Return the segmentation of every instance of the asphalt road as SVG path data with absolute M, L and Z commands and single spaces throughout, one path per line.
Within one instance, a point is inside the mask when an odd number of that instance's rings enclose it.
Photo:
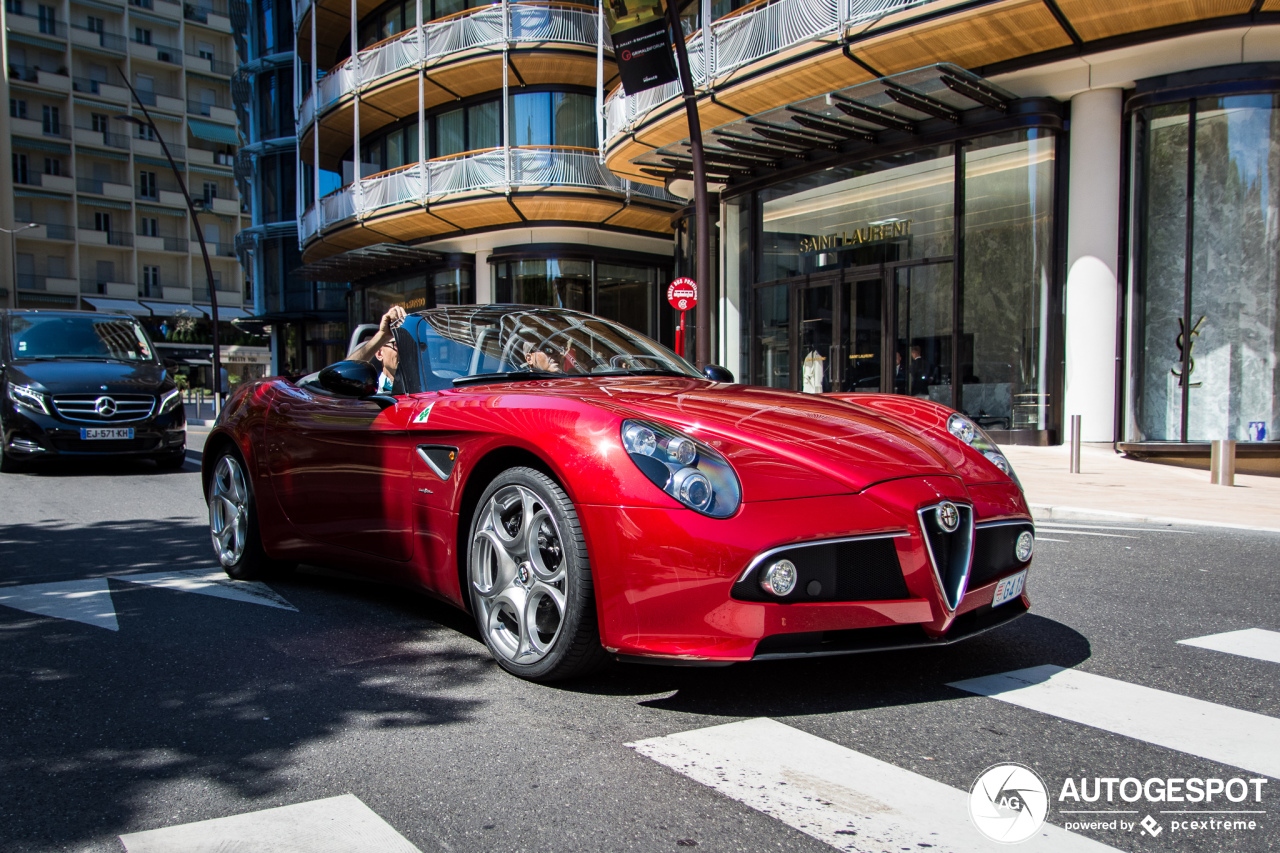
M 857 784 L 889 792 L 891 776 L 861 770 L 844 784 L 817 779 L 856 753 L 908 773 L 904 789 L 927 812 L 942 812 L 992 764 L 1015 761 L 1035 769 L 1049 790 L 1055 827 L 1085 818 L 1066 810 L 1129 810 L 1123 821 L 1153 816 L 1160 833 L 1105 828 L 1075 833 L 1121 850 L 1262 850 L 1280 847 L 1280 736 L 1280 663 L 1178 643 L 1182 640 L 1253 628 L 1280 631 L 1279 535 L 1081 523 L 1043 525 L 1029 585 L 1033 614 L 965 644 L 930 650 L 705 669 L 619 666 L 590 682 L 546 688 L 512 679 L 492 662 L 466 616 L 420 595 L 309 568 L 269 586 L 279 599 L 235 600 L 188 590 L 226 591 L 199 574 L 215 569 L 195 462 L 179 472 L 159 472 L 147 465 L 78 466 L 0 479 L 0 851 L 124 851 L 120 836 L 351 794 L 422 853 L 433 851 L 763 851 L 831 851 L 830 837 L 780 806 L 769 814 L 738 801 L 793 790 L 815 808 L 876 812 Z M 1068 777 L 1256 779 L 1247 802 L 1074 804 L 1057 798 Z M 1066 691 L 1093 708 L 1037 710 L 949 684 L 1048 664 L 1087 680 Z M 711 760 L 716 782 L 650 758 L 670 745 L 694 764 L 689 744 L 669 736 L 757 718 L 776 722 Z M 841 850 L 1014 849 L 984 842 L 973 830 L 896 844 L 853 822 L 835 834 Z M 797 751 L 814 748 L 813 766 L 777 782 L 753 769 L 736 788 L 737 747 Z M 1254 830 L 1175 829 L 1167 810 L 1253 811 Z M 1202 724 L 1160 740 L 1159 730 L 1189 696 Z M 1083 717 L 1124 711 L 1142 731 L 1125 734 Z M 304 817 L 322 840 L 347 831 L 324 823 L 326 805 Z M 31 611 L 70 601 L 80 621 Z M 1028 843 L 1024 849 L 1067 849 L 1060 835 Z M 1244 753 L 1214 743 L 1235 736 L 1254 739 Z M 199 832 L 215 840 L 219 823 Z

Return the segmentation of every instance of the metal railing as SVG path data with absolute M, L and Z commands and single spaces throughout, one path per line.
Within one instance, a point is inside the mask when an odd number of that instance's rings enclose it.
M 16 277 L 16 287 L 20 290 L 33 290 L 42 291 L 46 290 L 46 282 L 47 276 L 38 274 L 20 273 Z
M 135 92 L 137 99 L 147 106 L 155 106 L 157 96 L 173 98 L 177 99 L 181 97 L 180 93 L 176 91 L 144 90 L 135 88 Z
M 217 74 L 230 76 L 238 66 L 234 63 L 219 60 L 188 51 L 186 56 L 193 60 L 195 65 L 199 66 L 203 63 L 207 62 L 212 72 Z
M 593 9 L 564 5 L 514 2 L 504 5 L 483 6 L 452 18 L 424 25 L 421 45 L 417 27 L 360 51 L 320 78 L 302 103 L 300 126 L 306 126 L 315 116 L 357 89 L 389 75 L 425 64 L 429 66 L 461 51 L 488 46 L 500 46 L 509 42 L 568 43 L 594 47 L 597 39 L 597 14 Z
M 94 227 L 92 223 L 86 223 L 79 226 L 81 230 L 105 234 L 107 237 L 107 245 L 127 247 L 132 247 L 134 243 L 132 234 L 128 232 L 118 231 L 101 231 Z
M 595 150 L 547 148 L 499 148 L 467 155 L 437 159 L 368 177 L 321 198 L 319 205 L 308 208 L 301 217 L 301 239 L 308 240 L 320 231 L 344 220 L 403 204 L 428 204 L 445 196 L 478 191 L 504 192 L 525 187 L 569 186 L 610 190 L 627 195 L 641 195 L 660 200 L 677 201 L 660 188 L 631 182 L 616 176 L 601 164 Z
M 71 29 L 94 34 L 98 39 L 99 46 L 114 51 L 123 53 L 127 51 L 128 38 L 120 34 L 96 30 L 76 24 L 72 24 Z
M 94 128 L 92 126 L 77 124 L 75 129 L 102 135 L 102 143 L 105 147 L 109 147 L 127 150 L 130 148 L 130 138 L 127 134 L 115 133 Z
M 64 224 L 40 223 L 44 229 L 44 235 L 46 239 L 61 240 L 75 240 L 75 228 Z
M 109 280 L 100 280 L 95 277 L 80 279 L 82 293 L 97 294 L 106 294 L 108 283 L 132 285 L 132 281 L 125 277 L 114 277 Z
M 187 104 L 187 112 L 192 115 L 204 116 L 207 117 L 212 115 L 212 108 L 230 109 L 229 104 L 214 102 L 208 103 L 198 100 L 192 99 L 188 99 Z
M 67 32 L 67 26 L 64 22 L 46 17 L 42 18 L 37 15 L 31 15 L 24 12 L 7 11 L 7 15 L 11 18 L 27 18 L 38 22 L 37 28 L 38 34 L 62 38 L 66 38 Z
M 736 70 L 804 42 L 841 35 L 851 27 L 915 7 L 928 5 L 938 0 L 775 0 L 720 19 L 692 35 L 687 41 L 692 78 L 695 86 L 703 87 Z M 610 139 L 631 129 L 654 108 L 680 96 L 679 83 L 670 84 L 627 96 L 620 88 L 605 104 L 605 137 Z
M 189 2 L 183 4 L 183 15 L 185 19 L 204 24 L 208 24 L 208 15 L 213 14 L 228 18 L 228 8 L 226 3 L 205 1 L 198 4 Z
M 38 75 L 41 73 L 55 75 L 64 77 L 68 76 L 66 69 L 62 68 L 55 70 L 48 69 L 37 66 L 18 65 L 10 62 L 8 69 L 10 79 L 20 80 L 26 82 L 38 82 Z

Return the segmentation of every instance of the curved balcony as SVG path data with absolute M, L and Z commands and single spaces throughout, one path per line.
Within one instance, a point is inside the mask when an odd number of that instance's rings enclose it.
M 607 220 L 612 225 L 663 234 L 670 234 L 670 216 L 680 202 L 661 189 L 620 179 L 606 169 L 593 149 L 555 147 L 485 149 L 414 164 L 361 179 L 326 196 L 304 212 L 300 219 L 305 262 L 330 253 L 386 241 L 388 236 L 405 241 L 428 238 L 477 227 L 491 227 L 523 221 L 574 221 L 598 224 Z M 323 234 L 323 245 L 313 241 Z
M 550 45 L 572 45 L 590 49 L 592 53 L 590 77 L 594 83 L 594 52 L 598 37 L 598 16 L 593 7 L 569 3 L 522 0 L 514 3 L 476 8 L 424 25 L 421 39 L 416 27 L 366 48 L 333 69 L 318 81 L 302 102 L 299 113 L 299 127 L 305 127 L 340 101 L 357 91 L 378 87 L 379 83 L 404 71 L 425 66 L 429 68 L 457 61 L 467 52 L 487 48 L 500 50 L 509 45 L 536 44 L 544 49 Z

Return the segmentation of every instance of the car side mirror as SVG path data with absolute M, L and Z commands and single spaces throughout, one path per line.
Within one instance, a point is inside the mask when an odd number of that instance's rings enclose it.
M 352 360 L 345 360 L 323 368 L 320 372 L 318 378 L 319 385 L 326 390 L 339 396 L 359 398 L 374 395 L 377 391 L 379 369 L 369 362 Z
M 712 364 L 707 364 L 703 370 L 703 375 L 708 379 L 712 381 L 726 383 L 734 383 L 735 379 L 733 373 L 723 366 Z

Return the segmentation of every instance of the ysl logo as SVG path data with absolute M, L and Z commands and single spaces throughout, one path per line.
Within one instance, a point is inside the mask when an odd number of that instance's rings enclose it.
M 1178 318 L 1179 332 L 1176 338 L 1176 345 L 1181 355 L 1185 355 L 1188 365 L 1185 378 L 1176 368 L 1171 369 L 1171 374 L 1179 379 L 1179 387 L 1183 387 L 1185 381 L 1194 370 L 1194 360 L 1190 357 L 1195 341 L 1206 318 L 1202 316 L 1193 326 L 1188 337 L 1185 332 L 1184 319 Z M 1188 383 L 1186 387 L 1201 387 L 1201 382 Z

